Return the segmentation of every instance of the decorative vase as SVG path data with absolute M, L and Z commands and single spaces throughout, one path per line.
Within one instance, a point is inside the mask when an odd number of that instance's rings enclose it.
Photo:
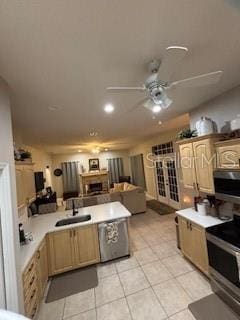
M 205 117 L 201 117 L 201 119 L 196 123 L 196 127 L 198 135 L 199 136 L 201 136 L 211 134 L 215 132 L 214 127 L 214 122 L 209 118 Z
M 240 114 L 238 114 L 236 119 L 235 119 L 230 122 L 230 126 L 232 132 L 233 131 L 240 129 Z

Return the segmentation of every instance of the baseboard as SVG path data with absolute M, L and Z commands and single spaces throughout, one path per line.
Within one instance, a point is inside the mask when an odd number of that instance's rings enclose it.
M 150 194 L 146 193 L 146 200 L 156 200 L 155 197 L 151 196 Z

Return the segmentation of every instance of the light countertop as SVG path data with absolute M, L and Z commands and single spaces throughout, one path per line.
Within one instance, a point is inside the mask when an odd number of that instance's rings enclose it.
M 57 231 L 79 227 L 84 226 L 91 224 L 96 224 L 122 218 L 126 218 L 131 216 L 131 213 L 119 202 L 110 202 L 112 203 L 107 203 L 83 208 L 79 208 L 77 216 L 91 214 L 91 220 L 84 222 L 57 227 L 55 226 L 56 222 L 62 219 L 72 217 L 72 210 L 60 211 L 53 213 L 41 215 L 34 217 L 28 219 L 27 223 L 24 223 L 24 228 L 25 232 L 32 232 L 33 237 L 33 241 L 26 245 L 20 246 L 20 267 L 22 272 L 29 262 L 36 251 L 41 242 L 44 238 L 46 234 Z
M 194 208 L 189 208 L 185 209 L 176 211 L 176 214 L 189 220 L 204 228 L 206 228 L 226 222 L 227 221 L 223 221 L 215 217 L 209 215 L 205 216 L 201 215 L 196 211 L 195 212 Z

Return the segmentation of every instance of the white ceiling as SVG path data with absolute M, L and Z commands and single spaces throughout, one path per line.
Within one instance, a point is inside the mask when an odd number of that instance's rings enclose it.
M 89 143 L 113 147 L 121 149 L 132 145 L 146 136 L 159 132 L 161 128 L 157 123 L 158 119 L 153 120 L 150 111 L 141 108 L 134 112 L 129 112 L 132 106 L 142 97 L 142 93 L 113 94 L 106 93 L 105 88 L 110 85 L 141 85 L 148 74 L 147 63 L 153 58 L 161 58 L 166 47 L 170 45 L 181 45 L 189 47 L 189 54 L 174 75 L 173 80 L 217 70 L 224 70 L 224 76 L 218 85 L 197 89 L 185 89 L 174 94 L 175 100 L 171 107 L 158 116 L 163 121 L 172 120 L 177 116 L 187 112 L 201 103 L 239 84 L 240 80 L 240 8 L 234 5 L 234 0 L 74 0 L 0 0 L 0 74 L 9 84 L 12 90 L 13 117 L 15 125 L 21 129 L 26 143 L 45 146 L 50 151 L 64 145 L 80 148 Z M 106 102 L 112 102 L 117 110 L 111 115 L 106 115 L 102 109 Z M 93 130 L 100 134 L 97 138 L 90 138 L 88 133 Z M 176 119 L 175 126 L 179 126 L 179 119 L 185 124 L 187 117 Z M 48 107 L 59 107 L 59 111 L 50 111 Z

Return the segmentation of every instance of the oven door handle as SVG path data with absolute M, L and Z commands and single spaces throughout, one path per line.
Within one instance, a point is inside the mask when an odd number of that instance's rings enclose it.
M 206 237 L 207 235 L 207 240 L 211 242 L 217 246 L 231 254 L 236 257 L 236 253 L 239 253 L 240 255 L 240 249 L 214 236 L 207 232 Z

